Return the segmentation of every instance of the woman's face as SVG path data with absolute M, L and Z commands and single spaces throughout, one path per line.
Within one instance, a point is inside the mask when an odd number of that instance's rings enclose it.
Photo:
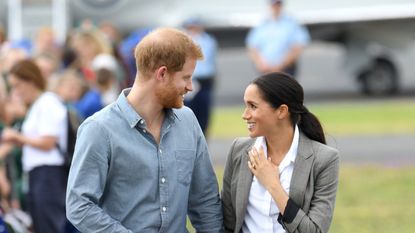
M 35 100 L 37 96 L 35 95 L 34 94 L 40 91 L 35 85 L 34 83 L 22 80 L 10 73 L 9 77 L 9 81 L 12 91 L 27 105 L 28 105 L 32 104 Z
M 277 117 L 278 112 L 277 109 L 273 108 L 269 103 L 262 99 L 259 90 L 257 86 L 251 83 L 246 89 L 244 95 L 245 110 L 244 111 L 242 117 L 247 123 L 248 128 L 250 137 L 266 136 L 278 127 L 278 115 Z
M 98 45 L 90 38 L 80 37 L 75 37 L 73 43 L 73 47 L 77 55 L 80 57 L 81 61 L 86 62 L 91 62 L 94 57 L 99 53 L 98 49 Z

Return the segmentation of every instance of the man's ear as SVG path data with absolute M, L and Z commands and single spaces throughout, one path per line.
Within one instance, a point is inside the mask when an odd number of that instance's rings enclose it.
M 166 66 L 163 66 L 159 67 L 156 71 L 156 79 L 160 81 L 166 80 L 165 79 L 167 72 L 167 68 Z
M 278 110 L 278 117 L 279 119 L 283 119 L 289 116 L 289 109 L 287 105 L 286 104 L 282 104 L 278 107 L 277 112 Z

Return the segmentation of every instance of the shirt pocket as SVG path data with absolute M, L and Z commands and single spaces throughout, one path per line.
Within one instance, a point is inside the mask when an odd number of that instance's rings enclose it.
M 176 166 L 178 177 L 178 182 L 183 184 L 187 186 L 189 185 L 191 181 L 194 164 L 196 153 L 194 150 L 177 150 L 175 153 L 176 162 Z

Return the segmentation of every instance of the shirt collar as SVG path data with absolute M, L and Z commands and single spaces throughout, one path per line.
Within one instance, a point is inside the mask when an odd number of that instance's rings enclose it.
M 127 88 L 122 91 L 119 96 L 116 102 L 116 103 L 123 114 L 122 115 L 128 123 L 132 129 L 133 128 L 136 127 L 139 123 L 144 126 L 145 125 L 145 121 L 144 120 L 135 110 L 130 104 L 127 99 L 127 95 L 131 92 L 131 88 Z M 173 124 L 176 118 L 180 120 L 178 116 L 173 110 L 174 109 L 166 109 L 166 119 L 168 119 Z
M 279 169 L 281 173 L 287 166 L 288 166 L 292 163 L 294 163 L 297 155 L 299 140 L 299 130 L 297 125 L 295 125 L 293 140 L 292 142 L 289 150 L 281 162 L 279 166 Z M 260 146 L 262 146 L 264 151 L 264 154 L 267 158 L 267 148 L 266 144 L 265 139 L 263 136 L 256 138 L 255 144 L 255 148 L 259 149 Z
M 293 140 L 289 150 L 284 158 L 281 163 L 279 167 L 280 167 L 280 169 L 285 167 L 289 165 L 290 163 L 294 163 L 295 161 L 298 149 L 299 139 L 299 130 L 297 125 L 295 125 Z

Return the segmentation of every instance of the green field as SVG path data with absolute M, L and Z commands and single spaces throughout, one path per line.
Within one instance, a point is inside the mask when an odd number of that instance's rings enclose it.
M 390 102 L 358 103 L 312 104 L 308 106 L 309 110 L 317 115 L 321 122 L 327 134 L 336 136 L 347 135 L 366 135 L 399 134 L 411 134 L 415 133 L 415 101 L 388 101 Z M 236 107 L 218 108 L 214 110 L 211 127 L 208 135 L 213 138 L 233 138 L 239 136 L 243 136 L 247 135 L 247 130 L 245 122 L 241 118 L 243 107 Z
M 343 165 L 340 170 L 339 186 L 333 222 L 330 229 L 330 233 L 411 233 L 415 232 L 415 167 L 394 168 L 378 166 L 359 166 Z M 220 187 L 222 182 L 223 168 L 216 168 L 217 175 Z M 190 233 L 195 231 L 189 226 Z
M 415 223 L 414 219 L 415 215 L 415 186 L 415 167 L 396 168 L 380 167 L 368 167 L 342 166 L 340 174 L 340 181 L 334 219 L 330 232 L 339 233 L 346 233 L 350 232 L 359 233 L 387 233 L 391 232 L 408 233 L 415 232 Z

